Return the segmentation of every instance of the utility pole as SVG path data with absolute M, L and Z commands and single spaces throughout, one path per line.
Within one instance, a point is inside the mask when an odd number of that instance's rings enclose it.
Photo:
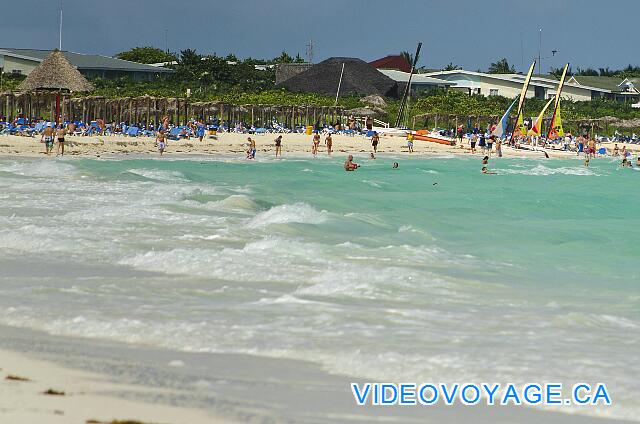
M 165 51 L 168 55 L 169 52 L 168 45 L 168 29 L 165 29 Z
M 307 59 L 308 63 L 313 64 L 314 50 L 314 43 L 312 39 L 310 39 L 310 40 L 306 47 L 307 47 Z
M 59 7 L 60 14 L 59 29 L 59 45 L 58 49 L 62 52 L 62 39 L 63 19 L 63 4 L 62 0 L 60 0 Z
M 542 40 L 542 28 L 540 28 L 539 31 L 539 48 L 538 67 L 538 76 L 541 76 L 542 72 L 541 52 Z

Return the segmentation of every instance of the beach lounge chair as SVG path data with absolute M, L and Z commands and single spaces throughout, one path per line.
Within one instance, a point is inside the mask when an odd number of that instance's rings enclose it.
M 139 134 L 140 130 L 138 127 L 132 126 L 130 128 L 129 126 L 126 132 L 126 135 L 132 137 L 137 137 Z

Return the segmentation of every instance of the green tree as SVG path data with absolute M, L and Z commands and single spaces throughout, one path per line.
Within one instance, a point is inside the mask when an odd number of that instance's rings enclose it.
M 444 69 L 443 67 L 443 71 L 447 71 L 458 70 L 463 69 L 459 66 L 457 65 L 454 65 L 451 61 Z
M 488 73 L 493 74 L 507 74 L 516 72 L 514 66 L 510 66 L 506 58 L 503 58 L 493 63 L 489 66 Z
M 136 47 L 127 51 L 121 52 L 115 55 L 116 58 L 129 61 L 147 64 L 154 63 L 163 63 L 175 61 L 177 57 L 173 54 L 164 52 L 160 49 L 152 47 Z
M 272 60 L 273 63 L 292 63 L 294 62 L 294 58 L 287 53 L 286 51 L 282 51 L 281 56 L 277 57 Z
M 406 51 L 402 51 L 400 54 L 400 56 L 404 59 L 411 65 L 413 65 L 413 62 L 414 58 L 412 54 Z
M 559 68 L 551 67 L 550 74 L 554 76 L 559 79 L 560 79 L 564 70 L 564 68 Z M 571 67 L 569 67 L 569 69 L 567 71 L 567 76 L 571 76 L 574 75 Z
M 579 76 L 599 76 L 599 72 L 596 70 L 590 67 L 585 69 L 582 69 L 578 67 L 576 75 Z

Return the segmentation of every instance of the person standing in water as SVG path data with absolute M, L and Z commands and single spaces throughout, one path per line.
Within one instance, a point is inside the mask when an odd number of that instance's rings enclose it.
M 325 139 L 325 143 L 327 147 L 327 154 L 330 155 L 331 155 L 332 151 L 332 137 L 330 132 Z
M 353 156 L 351 155 L 350 154 L 344 164 L 344 167 L 345 171 L 355 171 L 357 168 L 358 170 L 359 165 L 353 162 Z
M 64 155 L 64 149 L 66 130 L 62 124 L 60 124 L 56 132 L 56 135 L 58 143 L 57 151 L 57 155 Z
M 282 156 L 281 148 L 282 142 L 282 135 L 279 135 L 275 140 L 275 157 Z
M 162 156 L 166 147 L 166 138 L 164 130 L 160 130 L 157 134 L 156 141 L 160 155 Z
M 495 145 L 496 153 L 499 156 L 497 157 L 502 157 L 502 148 L 501 150 L 502 143 L 502 139 L 497 137 Z

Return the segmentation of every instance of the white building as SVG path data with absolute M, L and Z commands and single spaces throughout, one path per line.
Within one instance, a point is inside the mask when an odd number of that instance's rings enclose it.
M 514 98 L 520 94 L 524 82 L 525 76 L 521 74 L 492 74 L 462 70 L 432 72 L 421 75 L 448 81 L 452 83 L 451 87 L 458 90 L 463 90 L 471 94 L 481 94 L 486 96 L 497 95 L 510 98 Z M 564 87 L 562 97 L 574 101 L 589 101 L 596 98 L 611 96 L 612 90 L 567 82 Z M 533 77 L 527 91 L 527 97 L 545 99 L 554 96 L 559 83 L 557 79 L 542 77 Z

